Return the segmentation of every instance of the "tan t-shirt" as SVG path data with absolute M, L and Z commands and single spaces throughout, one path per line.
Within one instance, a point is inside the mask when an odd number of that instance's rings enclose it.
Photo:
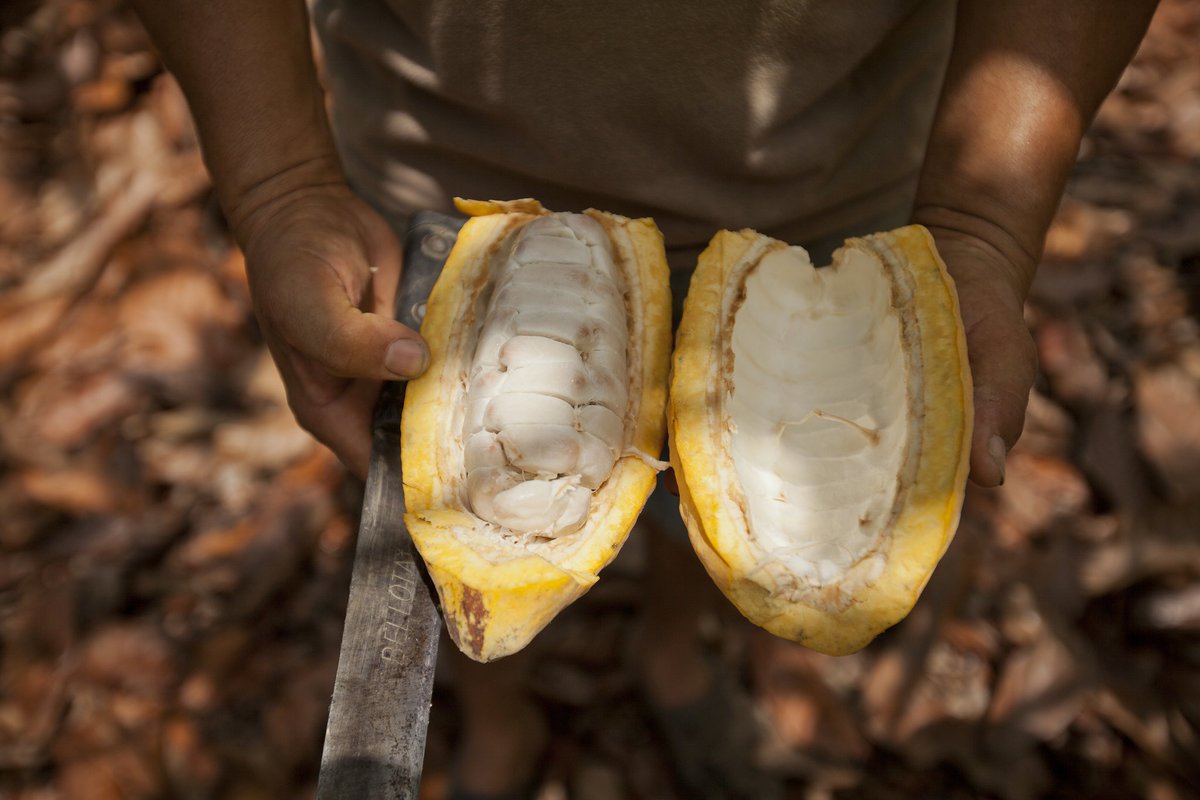
M 418 208 L 449 209 L 454 195 L 482 198 L 535 197 L 556 211 L 596 207 L 633 216 L 652 215 L 674 248 L 699 248 L 721 227 L 751 227 L 801 245 L 902 223 L 908 213 L 950 47 L 953 24 L 953 0 L 801 0 L 768 2 L 616 0 L 563 2 L 558 0 L 315 0 L 314 19 L 324 47 L 335 131 L 349 179 L 368 200 L 396 217 Z

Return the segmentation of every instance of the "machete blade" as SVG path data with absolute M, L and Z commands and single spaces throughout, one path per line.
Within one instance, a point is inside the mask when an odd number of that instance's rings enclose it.
M 318 800 L 414 800 L 418 795 L 441 622 L 433 591 L 403 522 L 404 503 L 400 461 L 400 419 L 405 383 L 389 382 L 383 385 L 375 412 L 370 459 L 338 667 L 328 721 L 317 791 Z M 419 328 L 426 302 L 463 221 L 440 213 L 423 211 L 413 214 L 405 238 L 403 271 L 396 301 L 396 318 L 408 327 Z

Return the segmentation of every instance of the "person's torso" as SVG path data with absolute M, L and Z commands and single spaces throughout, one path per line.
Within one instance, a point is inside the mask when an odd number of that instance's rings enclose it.
M 455 195 L 489 198 L 537 197 L 549 208 L 572 210 L 592 206 L 619 213 L 654 216 L 672 246 L 699 247 L 720 227 L 750 227 L 800 243 L 908 212 L 944 70 L 954 24 L 951 0 L 873 0 L 862 2 L 581 3 L 474 0 L 316 0 L 314 15 L 325 52 L 335 131 L 350 181 L 374 204 L 398 216 L 420 207 L 446 209 Z

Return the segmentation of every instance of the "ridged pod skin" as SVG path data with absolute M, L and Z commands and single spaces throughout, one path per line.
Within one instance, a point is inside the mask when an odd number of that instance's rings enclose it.
M 912 226 L 850 241 L 835 258 L 878 267 L 885 278 L 883 308 L 895 310 L 897 364 L 889 379 L 903 399 L 901 423 L 894 428 L 896 476 L 888 491 L 889 514 L 860 552 L 845 556 L 835 575 L 798 576 L 758 542 L 780 534 L 752 529 L 750 501 L 735 466 L 731 445 L 740 428 L 728 409 L 736 394 L 733 334 L 739 308 L 747 303 L 747 279 L 770 254 L 790 249 L 786 245 L 751 231 L 718 233 L 700 258 L 689 289 L 674 351 L 668 417 L 671 457 L 680 490 L 681 511 L 696 553 L 715 583 L 749 620 L 774 634 L 831 655 L 855 652 L 909 613 L 956 530 L 964 494 L 973 409 L 965 340 L 953 284 L 927 230 Z M 849 441 L 861 432 L 866 450 L 877 444 L 880 434 L 835 415 L 816 412 L 827 429 Z M 826 496 L 819 480 L 790 491 L 819 506 Z M 813 421 L 814 411 L 798 406 L 794 421 L 780 420 L 778 432 Z M 838 538 L 856 531 L 827 530 L 825 539 L 788 550 L 837 545 Z M 814 511 L 794 502 L 779 520 L 838 512 Z M 828 468 L 795 457 L 788 467 L 817 474 Z M 836 371 L 839 342 L 821 345 L 834 355 L 817 370 Z M 810 273 L 806 255 L 775 255 L 775 259 L 798 258 Z M 804 338 L 797 336 L 775 349 L 785 350 Z M 758 357 L 743 346 L 741 358 Z M 857 390 L 869 395 L 885 386 Z M 803 567 L 833 569 L 814 562 Z
M 622 546 L 656 481 L 658 457 L 665 437 L 665 410 L 670 348 L 670 303 L 667 267 L 661 234 L 651 220 L 632 220 L 598 211 L 584 212 L 602 227 L 612 245 L 614 263 L 622 275 L 629 339 L 627 351 L 628 403 L 624 418 L 625 446 L 607 479 L 595 492 L 584 527 L 552 538 L 520 536 L 474 514 L 467 499 L 462 429 L 472 360 L 486 310 L 490 275 L 507 242 L 532 221 L 551 215 L 535 201 L 459 201 L 459 209 L 469 215 L 429 300 L 421 331 L 431 350 L 430 366 L 424 375 L 408 384 L 402 418 L 402 466 L 407 512 L 404 520 L 437 588 L 450 637 L 466 655 L 486 662 L 519 651 L 560 611 L 587 591 Z

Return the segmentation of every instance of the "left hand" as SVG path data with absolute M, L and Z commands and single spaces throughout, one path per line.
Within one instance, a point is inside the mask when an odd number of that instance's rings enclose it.
M 1005 455 L 1021 435 L 1029 394 L 1037 372 L 1036 348 L 1023 317 L 1024 282 L 1021 276 L 1028 273 L 1010 262 L 1002 251 L 985 240 L 965 232 L 931 225 L 930 229 L 942 257 L 955 281 L 966 335 L 969 361 L 974 387 L 975 420 L 970 453 L 970 479 L 980 486 L 993 487 L 1003 483 Z
M 1023 319 L 1023 302 L 1041 257 L 1044 239 L 1075 161 L 1083 135 L 1104 96 L 1111 90 L 1144 34 L 1156 5 L 1156 0 L 1064 0 L 1060 2 L 959 0 L 955 16 L 953 47 L 925 153 L 914 204 L 913 220 L 928 227 L 957 285 L 975 391 L 975 425 L 970 454 L 971 479 L 982 487 L 1002 483 L 1005 451 L 1019 438 L 1037 365 L 1034 346 Z

